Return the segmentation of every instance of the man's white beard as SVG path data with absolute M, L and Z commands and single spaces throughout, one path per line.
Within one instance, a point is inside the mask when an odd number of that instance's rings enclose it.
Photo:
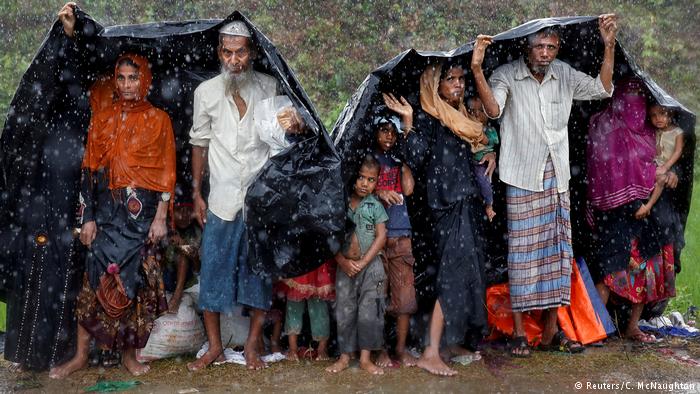
M 234 73 L 229 70 L 223 65 L 221 67 L 221 74 L 223 75 L 224 81 L 226 87 L 226 91 L 228 94 L 237 95 L 239 94 L 240 90 L 251 78 L 252 73 L 251 73 L 250 69 L 243 71 L 239 73 Z
M 546 75 L 546 74 L 549 69 L 550 65 L 542 66 L 535 66 L 531 65 L 530 68 L 531 68 L 531 72 L 536 75 Z

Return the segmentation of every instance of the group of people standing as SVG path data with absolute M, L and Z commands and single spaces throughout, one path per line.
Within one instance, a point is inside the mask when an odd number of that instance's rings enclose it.
M 673 126 L 669 110 L 654 104 L 647 122 L 644 88 L 637 79 L 613 84 L 617 20 L 613 13 L 599 16 L 599 29 L 604 48 L 599 75 L 594 78 L 556 59 L 562 41 L 555 26 L 528 35 L 524 56 L 497 68 L 487 81 L 481 65 L 493 37 L 478 35 L 469 66 L 455 58 L 432 61 L 420 77 L 420 105 L 416 109 L 404 98 L 385 93 L 382 108 L 372 108 L 373 150 L 362 160 L 348 196 L 347 217 L 354 225 L 338 255 L 312 273 L 284 281 L 290 296 L 286 309 L 291 358 L 295 359 L 305 300 L 308 305 L 314 339 L 319 341 L 319 359 L 326 359 L 329 333 L 327 296 L 333 293 L 340 358 L 326 370 L 335 374 L 347 368 L 357 351 L 361 369 L 376 375 L 392 363 L 384 341 L 385 313 L 394 316 L 397 326 L 396 360 L 404 366 L 416 366 L 442 377 L 458 373 L 446 361 L 469 352 L 462 347 L 467 337 L 479 340 L 488 334 L 483 226 L 497 215 L 505 215 L 508 228 L 508 275 L 514 327 L 511 355 L 527 358 L 532 350 L 523 326 L 523 313 L 543 310 L 544 328 L 538 348 L 581 352 L 585 348 L 557 327 L 557 308 L 569 305 L 573 255 L 570 211 L 568 122 L 573 100 L 613 99 L 608 109 L 592 118 L 589 145 L 589 199 L 591 222 L 603 246 L 596 260 L 598 291 L 606 302 L 610 291 L 628 299 L 634 306 L 626 336 L 642 342 L 653 341 L 635 325 L 644 303 L 673 296 L 674 252 L 682 240 L 672 220 L 649 220 L 660 207 L 672 210 L 662 191 L 678 182 L 673 170 L 682 149 L 683 133 Z M 91 338 L 101 347 L 121 350 L 123 364 L 134 376 L 148 372 L 148 366 L 137 362 L 134 350 L 145 346 L 155 318 L 168 309 L 155 249 L 167 232 L 166 218 L 172 211 L 175 182 L 175 143 L 169 116 L 146 100 L 152 77 L 148 60 L 137 54 L 123 54 L 116 63 L 113 78 L 93 86 L 91 119 L 82 167 L 80 241 L 89 249 L 84 277 L 77 303 L 77 351 L 73 359 L 50 370 L 51 378 L 63 378 L 86 365 Z M 221 27 L 217 51 L 221 74 L 200 84 L 194 93 L 192 127 L 189 134 L 192 147 L 193 216 L 202 228 L 199 302 L 209 345 L 207 352 L 186 366 L 192 372 L 224 359 L 219 316 L 242 304 L 250 313 L 249 335 L 244 348 L 248 369 L 265 368 L 258 349 L 266 316 L 273 303 L 273 280 L 252 273 L 247 264 L 247 239 L 242 211 L 247 188 L 269 157 L 292 143 L 294 136 L 305 132 L 306 125 L 293 107 L 271 112 L 264 102 L 281 94 L 277 79 L 252 69 L 257 55 L 248 26 L 239 20 Z M 428 203 L 429 217 L 420 219 L 436 230 L 428 236 L 436 258 L 436 291 L 423 352 L 417 359 L 407 348 L 410 319 L 418 308 L 413 273 L 412 230 L 409 197 Z M 494 205 L 490 179 L 496 167 L 496 146 L 499 142 L 499 179 L 506 184 L 506 205 L 503 214 Z M 66 36 L 74 37 L 74 3 L 67 3 L 59 14 Z M 465 101 L 467 72 L 474 76 L 476 95 Z M 500 133 L 488 124 L 490 119 L 500 119 Z M 202 192 L 206 177 L 209 193 Z

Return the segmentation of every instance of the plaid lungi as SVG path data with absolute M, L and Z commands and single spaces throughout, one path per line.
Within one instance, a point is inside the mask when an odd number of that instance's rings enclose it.
M 570 192 L 558 193 L 556 178 L 552 162 L 548 158 L 544 175 L 544 191 L 534 192 L 507 185 L 506 193 L 508 232 L 508 272 L 512 310 L 516 312 L 557 307 L 570 304 L 570 296 L 572 261 L 570 206 Z

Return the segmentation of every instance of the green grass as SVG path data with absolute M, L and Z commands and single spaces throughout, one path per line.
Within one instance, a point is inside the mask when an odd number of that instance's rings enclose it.
M 5 331 L 6 319 L 6 305 L 2 302 L 0 302 L 0 332 L 1 332 Z
M 694 183 L 693 194 L 690 211 L 687 222 L 685 234 L 686 245 L 681 255 L 682 263 L 682 271 L 676 279 L 677 298 L 671 301 L 671 306 L 666 310 L 675 310 L 670 307 L 684 313 L 689 305 L 700 306 L 700 181 L 696 180 Z

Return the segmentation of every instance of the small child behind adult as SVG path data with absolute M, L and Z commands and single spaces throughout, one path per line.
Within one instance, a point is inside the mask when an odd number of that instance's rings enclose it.
M 331 259 L 307 274 L 292 278 L 282 280 L 287 302 L 286 306 L 285 333 L 287 334 L 289 347 L 285 358 L 290 361 L 299 361 L 299 353 L 298 338 L 301 333 L 305 308 L 308 311 L 312 340 L 319 342 L 316 350 L 315 360 L 320 361 L 328 360 L 328 341 L 330 334 L 330 320 L 327 302 L 335 300 L 335 261 Z
M 386 277 L 382 263 L 378 255 L 385 245 L 386 239 L 386 223 L 388 217 L 382 205 L 373 194 L 378 180 L 380 165 L 372 155 L 366 155 L 363 161 L 356 179 L 350 199 L 347 216 L 355 225 L 351 238 L 358 242 L 347 241 L 343 251 L 335 256 L 339 269 L 336 274 L 336 312 L 338 345 L 341 355 L 335 363 L 325 370 L 329 372 L 336 373 L 347 369 L 354 352 L 360 351 L 360 368 L 374 375 L 384 374 L 384 370 L 371 360 L 371 351 L 383 350 L 384 320 L 386 291 L 385 287 Z
M 490 222 L 496 214 L 493 208 L 493 190 L 491 182 L 491 177 L 486 175 L 487 171 L 487 163 L 482 163 L 485 155 L 489 153 L 494 152 L 495 146 L 499 141 L 497 131 L 491 126 L 487 125 L 488 120 L 481 101 L 478 97 L 470 97 L 467 101 L 467 110 L 470 115 L 484 125 L 484 132 L 488 140 L 487 144 L 479 143 L 476 147 L 472 147 L 474 172 L 485 206 L 485 213 Z
M 384 101 L 389 110 L 379 107 L 372 119 L 375 130 L 376 146 L 375 157 L 381 165 L 376 193 L 383 203 L 389 217 L 387 224 L 387 240 L 385 248 L 381 256 L 389 283 L 389 304 L 386 311 L 395 317 L 397 329 L 396 355 L 403 366 L 415 366 L 417 359 L 405 348 L 410 325 L 410 316 L 418 310 L 415 293 L 413 266 L 415 261 L 412 251 L 411 237 L 412 233 L 410 220 L 404 198 L 413 194 L 414 182 L 412 173 L 408 166 L 401 161 L 394 151 L 400 132 L 403 138 L 411 131 L 413 122 L 413 111 L 411 105 L 401 96 L 399 100 L 391 94 L 383 94 Z M 375 361 L 379 367 L 388 367 L 394 364 L 385 349 Z M 400 121 L 395 114 L 402 116 Z
M 179 306 L 185 289 L 187 284 L 194 284 L 193 271 L 198 271 L 199 261 L 199 247 L 201 239 L 201 229 L 193 223 L 192 206 L 189 204 L 177 204 L 174 208 L 174 220 L 175 228 L 169 238 L 169 243 L 165 253 L 164 281 L 166 285 L 166 290 L 172 293 L 168 305 L 168 313 L 174 314 L 178 313 Z M 175 273 L 176 278 L 173 281 L 172 274 Z
M 672 123 L 672 111 L 658 104 L 653 104 L 649 110 L 649 116 L 652 124 L 656 129 L 656 146 L 657 152 L 655 158 L 655 164 L 657 165 L 655 186 L 647 202 L 640 207 L 635 214 L 636 219 L 641 219 L 649 215 L 653 206 L 659 199 L 663 191 L 668 178 L 668 173 L 680 158 L 684 147 L 683 130 Z

